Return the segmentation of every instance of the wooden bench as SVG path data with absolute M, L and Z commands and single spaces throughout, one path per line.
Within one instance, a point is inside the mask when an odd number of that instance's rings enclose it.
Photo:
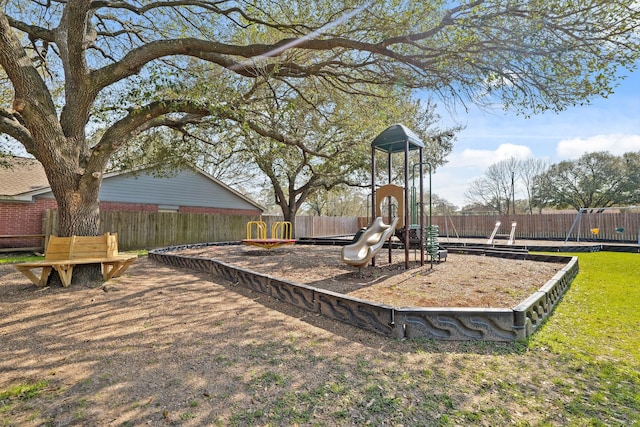
M 76 236 L 64 237 L 50 236 L 45 253 L 44 261 L 37 261 L 17 264 L 14 266 L 37 286 L 45 286 L 53 268 L 57 271 L 64 287 L 68 287 L 71 282 L 74 265 L 85 264 L 101 264 L 103 277 L 105 281 L 123 274 L 126 270 L 137 257 L 137 255 L 118 255 L 117 234 L 106 233 L 100 236 Z M 43 269 L 39 277 L 32 271 L 39 268 Z

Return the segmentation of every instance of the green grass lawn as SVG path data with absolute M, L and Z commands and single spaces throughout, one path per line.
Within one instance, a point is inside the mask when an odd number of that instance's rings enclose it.
M 550 322 L 532 338 L 532 345 L 541 346 L 549 346 L 553 351 L 593 360 L 614 360 L 626 363 L 638 363 L 640 356 L 640 254 L 603 252 L 572 254 L 579 257 L 580 272 L 572 284 L 570 290 L 556 309 Z
M 18 255 L 10 253 L 8 254 L 0 254 L 0 265 L 5 264 L 9 264 L 29 262 L 38 261 L 44 260 L 44 256 L 40 256 L 27 253 Z M 139 256 L 146 256 L 149 252 L 146 250 L 137 250 L 133 251 L 120 251 L 120 254 L 136 254 Z
M 640 320 L 640 255 L 628 253 L 594 252 L 574 254 L 579 257 L 580 272 L 573 282 L 570 289 L 543 328 L 530 339 L 529 346 L 535 351 L 547 348 L 560 356 L 567 364 L 568 372 L 575 371 L 575 377 L 556 379 L 560 383 L 568 385 L 566 409 L 568 413 L 581 415 L 578 419 L 590 425 L 640 425 Z M 583 382 L 573 382 L 576 377 L 583 378 Z
M 0 254 L 0 264 L 7 264 L 27 262 L 38 261 L 45 259 L 43 256 L 39 256 L 27 254 L 20 255 L 8 254 Z

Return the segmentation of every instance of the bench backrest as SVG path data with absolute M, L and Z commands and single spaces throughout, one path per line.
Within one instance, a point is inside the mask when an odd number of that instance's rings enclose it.
M 82 259 L 109 258 L 118 256 L 117 238 L 117 234 L 106 233 L 99 236 L 76 236 L 64 237 L 50 236 L 45 255 L 45 260 L 55 261 L 64 260 Z
M 48 237 L 48 242 L 47 247 L 45 253 L 45 260 L 56 261 L 61 260 L 65 260 L 69 259 L 69 253 L 70 253 L 72 237 L 58 237 L 53 235 Z

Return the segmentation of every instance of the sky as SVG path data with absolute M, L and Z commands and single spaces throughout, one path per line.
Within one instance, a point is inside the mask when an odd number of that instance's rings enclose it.
M 468 113 L 461 109 L 453 114 L 443 109 L 438 110 L 444 126 L 459 124 L 466 125 L 465 129 L 459 133 L 452 152 L 448 157 L 448 163 L 436 170 L 432 177 L 432 191 L 460 208 L 467 204 L 464 194 L 473 179 L 482 176 L 491 164 L 513 157 L 520 158 L 530 157 L 547 159 L 552 163 L 579 158 L 585 152 L 607 151 L 617 156 L 630 151 L 640 151 L 640 70 L 628 75 L 608 98 L 595 98 L 589 106 L 574 107 L 560 113 L 551 112 L 527 118 L 499 110 L 485 112 L 473 107 Z

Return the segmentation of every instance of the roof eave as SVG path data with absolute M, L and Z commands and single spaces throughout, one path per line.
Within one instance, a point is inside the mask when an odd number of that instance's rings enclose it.
M 29 193 L 24 193 L 17 195 L 0 195 L 0 201 L 5 202 L 18 202 L 22 203 L 27 202 L 33 202 L 33 196 L 30 191 Z

